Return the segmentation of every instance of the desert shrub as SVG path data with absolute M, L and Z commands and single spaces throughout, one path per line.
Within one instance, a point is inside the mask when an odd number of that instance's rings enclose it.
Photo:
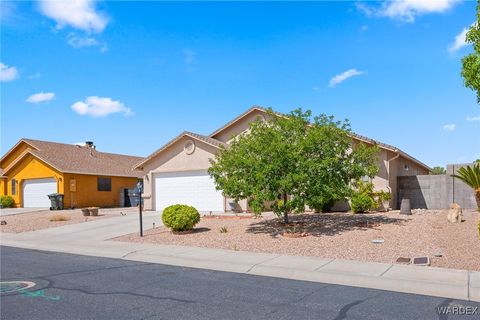
M 220 233 L 227 233 L 228 231 L 227 227 L 225 226 L 223 226 L 219 229 Z
M 389 201 L 391 198 L 391 193 L 381 190 L 376 192 L 375 193 L 374 191 L 373 196 L 376 202 L 376 208 L 381 208 L 384 201 Z M 387 207 L 386 209 L 388 209 Z
M 375 208 L 377 204 L 373 195 L 373 183 L 367 183 L 360 181 L 357 184 L 357 190 L 353 194 L 351 198 L 351 208 L 354 213 L 363 213 Z
M 54 222 L 67 221 L 71 219 L 67 216 L 68 215 L 63 214 L 54 214 L 50 216 L 49 221 Z
M 0 200 L 2 208 L 8 208 L 12 207 L 14 203 L 14 199 L 10 196 L 9 196 L 3 195 L 5 196 L 1 196 Z
M 173 231 L 182 231 L 191 230 L 200 220 L 200 215 L 194 207 L 186 205 L 177 204 L 168 207 L 163 210 L 162 215 L 162 220 L 164 225 L 169 228 Z

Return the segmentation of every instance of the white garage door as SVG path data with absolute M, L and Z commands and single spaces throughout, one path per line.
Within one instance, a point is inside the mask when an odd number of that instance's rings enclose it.
M 31 179 L 23 181 L 23 207 L 28 208 L 37 208 L 50 207 L 51 203 L 47 195 L 57 192 L 57 184 L 55 178 L 47 178 L 45 179 Z
M 175 204 L 186 204 L 194 207 L 199 211 L 206 212 L 210 211 L 215 212 L 224 212 L 224 202 L 222 192 L 216 190 L 213 180 L 206 171 L 191 171 L 189 172 L 159 173 L 154 176 L 155 184 L 155 209 L 161 211 L 166 207 Z

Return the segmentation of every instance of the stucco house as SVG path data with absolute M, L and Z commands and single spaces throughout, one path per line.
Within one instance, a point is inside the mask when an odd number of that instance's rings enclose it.
M 190 132 L 184 132 L 138 163 L 134 168 L 143 171 L 144 191 L 144 204 L 146 210 L 161 210 L 167 206 L 178 203 L 191 205 L 203 212 L 223 212 L 231 210 L 228 205 L 229 199 L 225 198 L 221 191 L 216 190 L 214 182 L 209 175 L 207 171 L 210 165 L 209 159 L 213 158 L 221 146 L 228 146 L 230 140 L 235 136 L 249 129 L 249 123 L 260 117 L 265 119 L 268 115 L 266 109 L 255 106 L 223 126 L 208 136 L 198 134 Z M 384 190 L 392 193 L 391 207 L 395 207 L 397 200 L 397 176 L 427 174 L 431 169 L 423 163 L 397 148 L 359 135 L 353 135 L 352 140 L 378 146 L 380 150 L 378 158 L 379 173 L 373 180 L 374 185 L 377 190 Z M 245 200 L 238 203 L 243 211 L 248 211 L 248 206 Z
M 28 139 L 20 139 L 0 160 L 0 195 L 9 195 L 14 198 L 16 207 L 51 207 L 47 194 L 58 193 L 64 194 L 64 208 L 96 206 L 101 207 L 120 206 L 121 193 L 124 188 L 134 188 L 142 173 L 132 170 L 133 166 L 144 158 L 139 157 L 99 152 L 91 142 L 80 145 L 73 145 Z

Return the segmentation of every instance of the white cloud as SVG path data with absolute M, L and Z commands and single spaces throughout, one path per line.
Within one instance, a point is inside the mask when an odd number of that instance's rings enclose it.
M 356 69 L 351 69 L 337 75 L 331 79 L 329 83 L 329 87 L 333 87 L 332 88 L 351 77 L 361 75 L 365 73 Z
M 195 63 L 196 57 L 196 52 L 190 49 L 185 49 L 183 50 L 184 60 L 186 64 L 191 64 Z
M 127 116 L 134 115 L 130 108 L 127 108 L 124 104 L 119 101 L 112 100 L 111 98 L 107 97 L 90 96 L 83 101 L 79 101 L 75 103 L 71 106 L 72 110 L 81 115 L 88 115 L 94 117 L 104 117 L 114 113 L 122 113 Z
M 48 102 L 54 99 L 55 97 L 55 93 L 51 92 L 43 93 L 45 92 L 41 92 L 32 95 L 26 99 L 26 102 L 37 104 L 39 103 Z
M 480 115 L 476 116 L 468 117 L 465 119 L 470 122 L 473 122 L 480 121 Z
M 388 17 L 394 19 L 398 19 L 407 22 L 414 22 L 417 15 L 433 13 L 441 13 L 446 11 L 453 7 L 456 4 L 460 2 L 460 0 L 393 0 L 391 1 L 385 1 L 378 7 L 372 7 L 367 5 L 362 2 L 357 2 L 355 7 L 368 16 L 379 16 Z
M 15 67 L 6 65 L 0 62 L 0 80 L 1 82 L 5 82 L 12 81 L 18 78 L 18 71 Z
M 73 33 L 70 33 L 67 37 L 67 43 L 71 46 L 75 48 L 92 47 L 100 46 L 100 52 L 106 52 L 108 48 L 105 42 L 100 42 L 96 39 L 95 38 L 90 36 L 84 37 L 80 37 Z
M 87 47 L 100 45 L 100 44 L 95 38 L 91 37 L 79 37 L 73 34 L 69 34 L 67 38 L 67 43 L 71 46 L 75 48 Z
M 469 29 L 470 28 L 466 27 L 458 34 L 457 34 L 454 40 L 451 44 L 448 49 L 451 53 L 453 53 L 457 51 L 463 47 L 468 46 L 468 44 L 466 41 L 466 36 Z
M 91 33 L 92 32 L 98 33 L 102 32 L 110 20 L 102 12 L 98 12 L 96 9 L 94 0 L 72 0 L 68 1 L 46 0 L 40 0 L 40 11 L 46 16 L 56 21 L 58 29 L 68 26 Z
M 443 130 L 448 131 L 446 132 L 451 132 L 455 130 L 456 126 L 455 124 L 446 124 L 444 125 L 443 126 Z
M 32 80 L 39 79 L 41 76 L 42 75 L 38 72 L 34 74 L 28 76 L 27 79 Z

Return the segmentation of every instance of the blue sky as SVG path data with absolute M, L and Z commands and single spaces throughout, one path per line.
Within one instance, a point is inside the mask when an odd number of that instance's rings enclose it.
M 402 0 L 390 2 L 222 2 L 139 2 L 78 0 L 74 2 L 2 2 L 1 27 L 1 154 L 5 152 L 22 137 L 69 143 L 93 140 L 100 151 L 146 156 L 184 130 L 208 134 L 254 105 L 270 107 L 281 112 L 288 112 L 298 107 L 350 120 L 355 132 L 398 147 L 431 166 L 470 161 L 480 157 L 480 108 L 473 92 L 463 87 L 459 60 L 473 49 L 463 42 L 462 30 L 474 22 L 476 2 L 453 0 L 424 1 L 420 0 Z

